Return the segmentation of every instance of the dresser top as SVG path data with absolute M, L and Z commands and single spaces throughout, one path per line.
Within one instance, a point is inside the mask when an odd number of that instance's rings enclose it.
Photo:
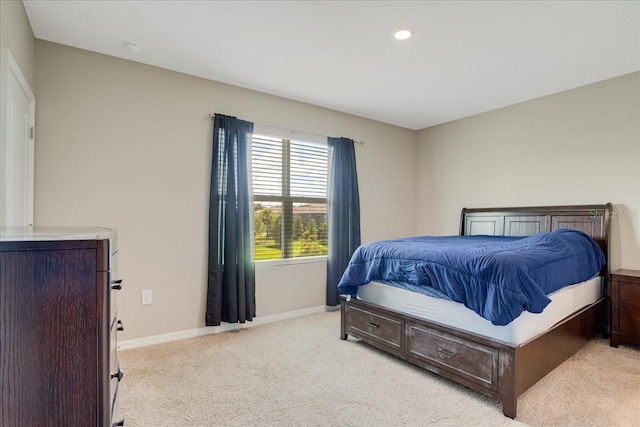
M 80 226 L 68 227 L 0 227 L 0 241 L 42 241 L 65 240 L 90 240 L 113 239 L 116 237 L 116 231 L 111 229 L 102 227 L 90 226 L 78 227 Z
M 624 269 L 620 269 L 615 271 L 611 274 L 614 275 L 623 276 L 640 278 L 640 271 L 638 270 Z

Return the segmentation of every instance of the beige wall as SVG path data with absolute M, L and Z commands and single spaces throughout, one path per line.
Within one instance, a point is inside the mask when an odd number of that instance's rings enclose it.
M 12 68 L 17 64 L 31 90 L 35 94 L 34 76 L 35 72 L 35 40 L 22 1 L 0 1 L 0 224 L 6 224 L 4 216 L 7 209 L 2 206 L 4 198 L 9 197 L 5 193 L 7 183 L 3 182 L 5 178 L 5 164 L 8 160 L 2 158 L 7 154 L 5 146 L 7 139 L 7 116 L 8 112 L 7 105 L 7 85 L 9 81 L 9 50 L 15 61 Z
M 614 217 L 612 223 L 612 268 L 640 268 L 640 73 L 634 73 L 422 130 L 418 133 L 417 178 L 417 234 L 457 234 L 459 224 L 459 214 L 462 207 L 520 206 L 614 203 Z
M 16 0 L 2 0 L 0 3 L 0 44 L 2 51 L 0 55 L 1 63 L 3 90 L 5 85 L 7 67 L 6 48 L 10 48 L 14 56 L 31 89 L 35 92 L 35 88 L 34 84 L 35 78 L 35 40 L 22 1 Z
M 47 42 L 36 41 L 36 81 L 38 89 L 35 195 L 35 225 L 65 225 L 84 224 L 109 226 L 119 230 L 120 271 L 127 284 L 120 303 L 120 314 L 126 325 L 123 340 L 203 327 L 204 314 L 208 196 L 212 128 L 209 112 L 220 112 L 258 123 L 325 135 L 349 137 L 367 142 L 365 146 L 356 145 L 362 215 L 363 241 L 409 235 L 415 232 L 415 173 L 416 134 L 412 131 L 301 103 L 107 56 Z M 257 316 L 325 305 L 325 263 L 257 269 Z M 153 305 L 141 307 L 140 301 L 142 289 L 153 289 Z
M 25 65 L 27 76 L 35 70 L 35 85 L 38 89 L 35 216 L 36 225 L 104 225 L 120 230 L 121 272 L 127 286 L 121 297 L 120 312 L 128 327 L 121 339 L 130 339 L 202 327 L 204 317 L 207 197 L 211 149 L 211 112 L 220 112 L 263 124 L 366 141 L 366 146 L 356 146 L 361 195 L 363 241 L 419 234 L 456 234 L 461 207 L 574 204 L 614 202 L 616 216 L 613 222 L 613 267 L 640 268 L 640 72 L 415 132 L 289 100 L 39 40 L 35 44 L 35 65 Z M 312 263 L 260 268 L 256 271 L 258 316 L 324 305 L 325 263 Z M 140 306 L 140 292 L 144 289 L 154 290 L 154 305 Z M 2 3 L 4 44 L 6 9 L 15 15 L 16 6 Z M 18 36 L 16 46 L 34 43 L 31 34 Z

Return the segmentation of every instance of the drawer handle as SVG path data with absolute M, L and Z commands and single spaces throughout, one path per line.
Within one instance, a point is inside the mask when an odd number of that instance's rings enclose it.
M 112 280 L 111 283 L 111 289 L 116 290 L 120 290 L 122 289 L 122 285 L 123 279 L 119 279 L 117 280 Z
M 449 357 L 456 357 L 457 355 L 458 354 L 452 351 L 447 349 L 439 348 L 438 351 L 443 354 Z
M 124 331 L 124 329 L 123 324 L 121 320 L 117 320 L 117 331 Z
M 124 371 L 122 369 L 118 368 L 118 370 L 116 373 L 112 373 L 111 375 L 111 379 L 115 378 L 119 379 L 118 380 L 119 383 L 122 379 L 124 375 Z
M 125 421 L 126 420 L 122 419 L 121 420 L 112 424 L 112 427 L 124 427 L 125 425 Z
M 380 327 L 380 326 L 374 323 L 370 322 L 369 321 L 368 325 L 373 328 L 377 328 L 376 329 Z

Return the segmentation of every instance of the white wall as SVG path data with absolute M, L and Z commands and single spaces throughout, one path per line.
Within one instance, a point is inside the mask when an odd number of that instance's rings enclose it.
M 488 207 L 614 203 L 614 217 L 612 223 L 612 268 L 640 268 L 640 72 L 623 76 L 425 129 L 418 133 L 417 178 L 417 234 L 457 234 L 461 207 Z
M 35 225 L 101 225 L 119 229 L 120 269 L 126 285 L 120 304 L 120 316 L 125 322 L 124 340 L 204 327 L 208 195 L 211 154 L 212 124 L 209 113 L 223 113 L 262 124 L 333 136 L 344 136 L 367 142 L 364 146 L 355 145 L 360 188 L 363 241 L 411 235 L 415 232 L 415 176 L 416 132 L 293 101 L 103 55 L 42 41 L 36 41 L 36 84 L 38 88 L 35 200 Z M 325 263 L 259 268 L 256 273 L 257 316 L 325 305 Z M 140 301 L 142 289 L 153 289 L 154 305 L 141 307 Z

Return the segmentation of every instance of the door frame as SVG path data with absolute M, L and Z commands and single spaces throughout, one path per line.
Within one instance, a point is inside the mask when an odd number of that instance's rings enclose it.
M 1 83 L 3 95 L 1 100 L 2 110 L 0 140 L 0 185 L 0 202 L 3 202 L 6 198 L 4 181 L 6 183 L 7 165 L 7 130 L 8 122 L 7 117 L 9 104 L 8 91 L 9 79 L 13 77 L 25 94 L 29 102 L 28 125 L 29 129 L 35 129 L 35 96 L 26 79 L 10 48 L 6 47 L 5 52 L 7 60 L 7 66 L 6 73 L 1 73 L 6 76 Z M 27 163 L 26 167 L 27 179 L 26 191 L 27 209 L 25 222 L 28 226 L 32 226 L 34 222 L 34 184 L 35 176 L 34 163 L 35 141 L 35 132 L 27 138 Z M 0 208 L 0 226 L 5 225 L 5 210 Z

